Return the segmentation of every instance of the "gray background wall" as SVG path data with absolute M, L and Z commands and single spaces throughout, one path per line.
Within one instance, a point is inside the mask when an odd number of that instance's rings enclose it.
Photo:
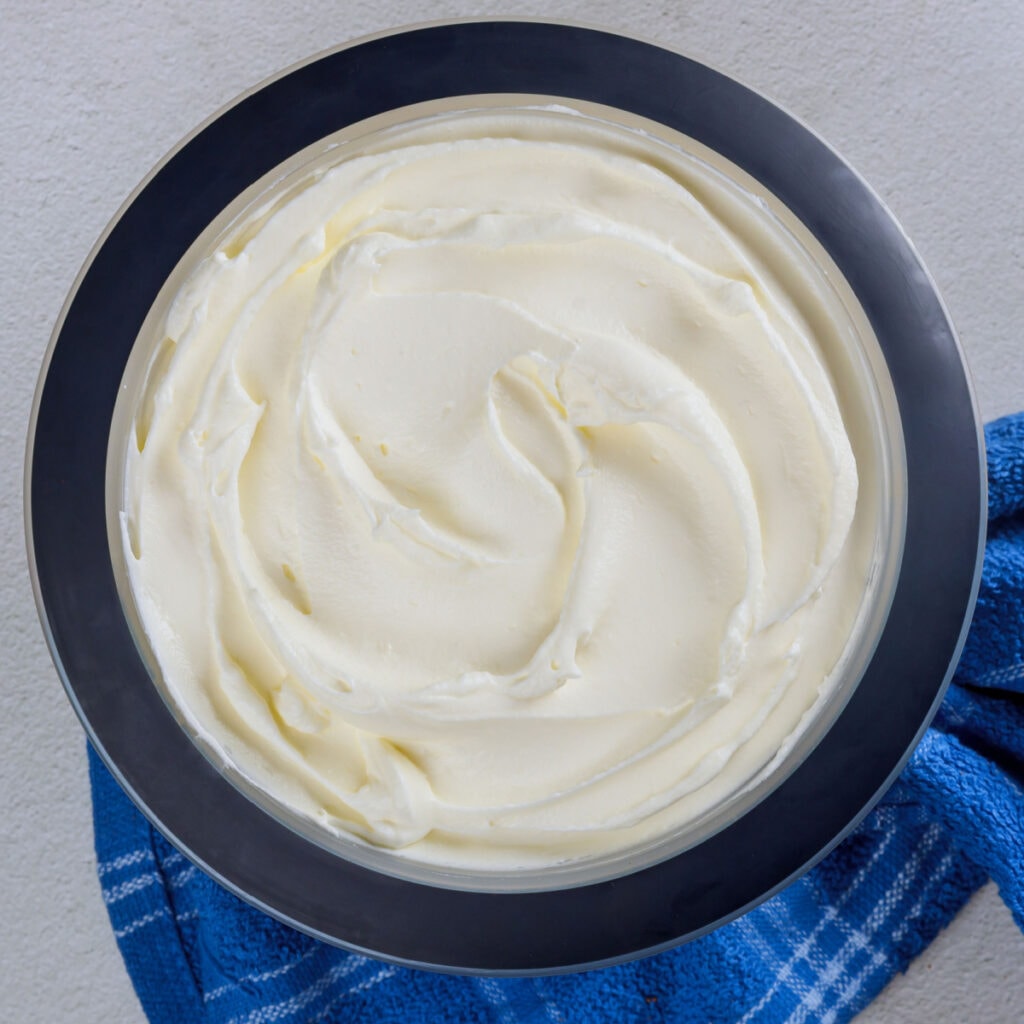
M 0 642 L 0 816 L 3 832 L 0 878 L 0 1018 L 4 1021 L 143 1021 L 108 926 L 95 878 L 83 737 L 45 651 L 28 584 L 21 520 L 21 480 L 24 437 L 39 363 L 64 298 L 98 234 L 139 179 L 184 134 L 231 97 L 287 64 L 358 35 L 428 18 L 512 14 L 584 20 L 652 39 L 710 63 L 774 98 L 817 129 L 864 174 L 899 216 L 937 281 L 962 335 L 986 419 L 1024 407 L 1024 131 L 1024 7 L 1019 0 L 852 0 L 839 4 L 798 0 L 735 0 L 458 3 L 223 0 L 214 6 L 180 0 L 141 3 L 0 0 L 0 367 L 0 508 L 3 608 Z M 991 886 L 979 895 L 935 944 L 860 1017 L 863 1024 L 1017 1023 L 1024 1018 L 1024 942 Z

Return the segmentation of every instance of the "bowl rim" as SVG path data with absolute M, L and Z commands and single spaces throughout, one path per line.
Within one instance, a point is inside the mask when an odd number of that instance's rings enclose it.
M 162 160 L 123 205 L 83 266 L 55 327 L 33 404 L 26 459 L 25 515 L 30 571 L 41 624 L 66 691 L 98 753 L 139 808 L 174 845 L 230 890 L 279 919 L 336 945 L 410 965 L 464 973 L 549 973 L 613 963 L 658 951 L 711 930 L 768 897 L 818 861 L 858 823 L 897 776 L 939 705 L 962 647 L 978 588 L 985 527 L 984 436 L 963 353 L 934 285 L 890 211 L 836 153 L 790 114 L 721 73 L 668 49 L 619 34 L 560 22 L 496 19 L 444 22 L 381 33 L 316 55 L 259 84 L 213 115 Z M 240 192 L 299 149 L 364 118 L 429 99 L 491 93 L 542 94 L 599 103 L 658 121 L 714 149 L 771 190 L 815 236 L 845 276 L 875 331 L 896 390 L 907 458 L 908 496 L 904 555 L 888 620 L 864 678 L 822 742 L 792 774 L 743 817 L 695 847 L 632 874 L 574 888 L 531 892 L 483 892 L 444 888 L 382 874 L 331 855 L 256 808 L 203 757 L 174 720 L 141 663 L 118 599 L 106 543 L 105 466 L 110 417 L 129 350 L 159 288 L 195 235 Z M 608 76 L 608 66 L 629 67 L 629 75 Z

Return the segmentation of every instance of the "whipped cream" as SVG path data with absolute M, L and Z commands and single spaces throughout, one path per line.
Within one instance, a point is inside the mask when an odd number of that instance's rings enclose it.
M 623 850 L 683 827 L 747 784 L 777 758 L 831 686 L 864 597 L 871 534 L 858 503 L 858 467 L 822 349 L 791 294 L 745 249 L 741 216 L 727 223 L 666 167 L 586 119 L 541 112 L 464 117 L 336 159 L 239 219 L 174 298 L 127 448 L 122 530 L 131 591 L 168 694 L 205 743 L 275 800 L 337 834 L 439 865 L 489 869 L 541 866 Z M 536 138 L 523 128 L 534 118 L 557 123 Z M 766 213 L 752 202 L 743 217 L 763 223 Z

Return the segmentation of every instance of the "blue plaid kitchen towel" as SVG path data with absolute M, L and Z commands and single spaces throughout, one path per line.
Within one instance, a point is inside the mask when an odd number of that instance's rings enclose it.
M 168 845 L 142 817 L 90 751 L 97 853 L 102 891 L 119 946 L 145 1011 L 153 1024 L 310 1024 L 314 1022 L 502 1022 L 678 1022 L 762 1024 L 848 1021 L 924 948 L 989 877 L 995 880 L 1018 925 L 1024 928 L 1024 527 L 1024 418 L 1023 414 L 997 421 L 987 428 L 990 518 L 981 594 L 966 649 L 943 707 L 896 784 L 850 837 L 818 866 L 771 900 L 700 940 L 645 960 L 584 974 L 532 979 L 491 979 L 437 975 L 387 964 L 329 947 L 274 921 L 227 893 Z

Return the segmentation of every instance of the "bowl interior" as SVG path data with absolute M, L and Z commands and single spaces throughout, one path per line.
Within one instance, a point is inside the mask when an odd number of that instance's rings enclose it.
M 107 536 L 119 596 L 138 651 L 173 716 L 212 765 L 256 805 L 304 838 L 367 868 L 420 883 L 480 891 L 538 891 L 584 885 L 621 876 L 678 855 L 729 825 L 784 781 L 820 741 L 848 700 L 870 660 L 887 615 L 899 567 L 905 523 L 906 487 L 902 429 L 895 394 L 878 341 L 853 291 L 817 239 L 777 197 L 735 165 L 692 138 L 622 110 L 552 96 L 492 95 L 452 98 L 398 109 L 347 127 L 309 146 L 253 183 L 207 225 L 169 275 L 147 315 L 127 362 L 112 417 L 106 471 Z M 648 843 L 542 868 L 476 870 L 424 863 L 327 830 L 268 794 L 206 740 L 188 713 L 170 697 L 140 618 L 127 573 L 123 524 L 126 456 L 140 418 L 144 418 L 166 358 L 164 322 L 173 299 L 201 263 L 221 248 L 238 249 L 250 232 L 328 168 L 353 157 L 439 138 L 470 138 L 503 133 L 516 138 L 555 140 L 569 132 L 614 151 L 635 156 L 681 182 L 723 224 L 735 227 L 756 270 L 778 284 L 793 300 L 795 313 L 806 322 L 822 350 L 857 459 L 860 484 L 857 530 L 867 537 L 866 583 L 854 625 L 833 675 L 785 745 L 768 760 L 751 766 L 742 784 L 725 792 L 681 826 Z

